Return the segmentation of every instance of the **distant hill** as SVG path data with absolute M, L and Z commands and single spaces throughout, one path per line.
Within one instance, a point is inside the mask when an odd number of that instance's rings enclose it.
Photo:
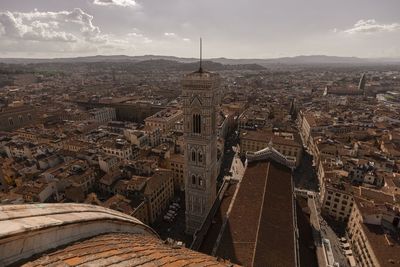
M 199 66 L 198 61 L 194 61 L 187 63 L 172 60 L 158 59 L 154 59 L 148 60 L 141 61 L 131 66 L 137 70 L 146 70 L 150 69 L 167 70 L 187 71 L 196 70 Z M 212 71 L 231 70 L 247 69 L 248 70 L 262 70 L 266 68 L 262 66 L 257 64 L 224 64 L 208 60 L 202 63 L 204 69 Z
M 265 67 L 268 66 L 280 64 L 285 65 L 298 65 L 321 64 L 377 64 L 400 64 L 400 58 L 379 58 L 375 59 L 351 57 L 343 57 L 319 55 L 310 55 L 308 56 L 287 57 L 268 59 L 239 59 L 217 58 L 211 58 L 206 60 L 209 61 L 226 65 L 242 65 L 257 64 Z M 198 58 L 184 58 L 171 56 L 149 55 L 137 56 L 115 55 L 106 56 L 102 55 L 96 55 L 96 56 L 65 58 L 39 59 L 31 58 L 0 58 L 0 63 L 15 64 L 29 64 L 52 63 L 85 63 L 108 62 L 136 62 L 160 60 L 173 61 L 183 63 L 190 63 L 197 62 Z
M 115 55 L 97 55 L 95 56 L 80 57 L 64 58 L 50 58 L 46 59 L 30 58 L 0 58 L 0 63 L 15 64 L 29 64 L 52 63 L 85 63 L 108 62 L 134 62 L 152 60 L 166 60 L 182 62 L 187 63 L 198 61 L 198 59 L 192 58 L 182 58 L 171 56 L 165 56 L 149 55 L 137 56 Z
M 158 58 L 147 59 L 143 56 L 141 61 L 137 60 L 128 59 L 124 56 L 120 56 L 116 57 L 97 57 L 65 59 L 61 62 L 53 60 L 48 61 L 42 60 L 38 62 L 33 62 L 22 64 L 18 64 L 22 61 L 17 61 L 18 63 L 4 63 L 0 62 L 0 74 L 14 73 L 14 70 L 21 71 L 21 70 L 30 71 L 59 71 L 68 72 L 80 70 L 101 71 L 107 70 L 124 71 L 136 72 L 157 71 L 192 71 L 199 68 L 199 61 L 194 59 L 187 62 L 182 62 L 169 59 L 156 59 Z M 257 64 L 223 64 L 207 60 L 208 61 L 203 61 L 203 67 L 207 70 L 212 71 L 235 70 L 263 70 L 266 68 Z
M 382 58 L 372 59 L 368 58 L 348 57 L 329 56 L 323 55 L 312 55 L 308 56 L 287 57 L 268 59 L 238 59 L 216 58 L 210 59 L 210 60 L 224 64 L 258 64 L 263 66 L 280 65 L 309 65 L 332 64 L 357 64 L 361 65 L 368 64 L 389 64 L 391 63 L 400 64 L 400 59 L 392 58 Z

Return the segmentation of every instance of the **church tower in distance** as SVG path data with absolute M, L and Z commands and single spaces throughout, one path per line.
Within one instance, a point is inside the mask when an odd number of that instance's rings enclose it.
M 200 67 L 198 71 L 185 75 L 182 81 L 183 114 L 184 116 L 184 132 L 186 173 L 184 174 L 185 180 L 186 222 L 186 234 L 194 234 L 200 227 L 208 213 L 215 199 L 216 195 L 217 161 L 217 125 L 216 114 L 219 103 L 218 104 L 219 75 L 214 73 L 203 71 L 200 63 Z

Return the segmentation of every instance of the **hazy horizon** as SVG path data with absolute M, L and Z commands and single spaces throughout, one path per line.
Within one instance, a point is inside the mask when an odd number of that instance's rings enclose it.
M 122 54 L 91 54 L 87 55 L 83 55 L 52 57 L 45 57 L 47 56 L 39 57 L 31 57 L 27 56 L 27 57 L 22 56 L 16 57 L 0 57 L 4 59 L 50 59 L 61 59 L 78 58 L 101 57 L 115 57 L 119 56 L 124 57 L 152 57 L 150 56 L 157 57 L 169 57 L 187 59 L 196 59 L 199 57 L 193 56 L 187 56 L 189 57 L 174 55 L 148 54 L 130 55 Z M 312 57 L 327 57 L 348 58 L 378 60 L 382 59 L 395 60 L 400 60 L 400 56 L 396 57 L 364 57 L 352 56 L 330 55 L 326 55 L 311 54 L 307 55 L 299 55 L 276 57 L 263 58 L 249 57 L 211 57 L 203 58 L 203 60 L 208 60 L 220 58 L 236 60 L 269 60 L 285 58 Z

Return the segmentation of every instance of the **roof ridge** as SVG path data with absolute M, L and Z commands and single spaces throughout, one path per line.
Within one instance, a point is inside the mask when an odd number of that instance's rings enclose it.
M 256 235 L 254 247 L 252 261 L 252 266 L 254 266 L 254 264 L 256 253 L 257 247 L 257 243 L 261 221 L 265 199 L 266 189 L 268 181 L 268 177 L 270 165 L 272 163 L 268 163 L 267 168 L 266 174 L 262 199 L 262 201 L 259 214 L 259 218 L 258 222 Z

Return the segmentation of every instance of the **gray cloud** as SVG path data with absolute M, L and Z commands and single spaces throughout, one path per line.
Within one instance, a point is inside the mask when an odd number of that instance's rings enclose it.
M 91 41 L 100 41 L 105 37 L 101 36 L 99 27 L 93 25 L 92 21 L 94 17 L 78 8 L 76 8 L 71 11 L 47 12 L 40 12 L 36 10 L 31 12 L 0 12 L 0 21 L 1 35 L 5 38 L 9 38 L 25 40 L 47 41 L 76 42 L 80 39 Z
M 170 37 L 174 37 L 177 35 L 175 33 L 171 32 L 166 32 L 165 31 L 164 36 Z
M 24 16 L 19 13 L 14 14 L 10 12 L 0 12 L 0 28 L 2 29 L 0 33 L 4 39 L 6 37 L 25 40 L 48 41 L 74 42 L 78 40 L 74 35 L 58 29 L 58 23 L 55 21 L 46 22 L 39 20 L 31 20 Z
M 136 1 L 132 0 L 95 0 L 92 2 L 96 5 L 107 6 L 114 6 L 131 7 L 137 7 L 138 5 Z
M 366 20 L 360 20 L 357 22 L 355 24 L 352 28 L 343 31 L 346 33 L 352 34 L 359 33 L 364 33 L 385 32 L 391 32 L 400 30 L 400 24 L 398 23 L 386 24 L 381 24 L 377 23 L 375 19 L 370 19 Z
M 159 54 L 192 57 L 198 54 L 198 37 L 203 37 L 204 57 L 261 58 L 315 54 L 368 57 L 400 57 L 400 35 L 398 30 L 400 4 L 400 0 L 385 0 L 385 4 L 375 0 L 340 0 L 332 1 L 310 0 L 203 0 L 87 0 L 60 1 L 50 0 L 31 1 L 18 0 L 0 0 L 0 56 L 38 56 L 45 57 L 80 56 L 98 54 L 112 54 L 123 53 L 128 55 Z M 365 19 L 358 22 L 356 18 L 373 18 L 374 20 Z M 379 38 L 374 37 L 379 33 Z

